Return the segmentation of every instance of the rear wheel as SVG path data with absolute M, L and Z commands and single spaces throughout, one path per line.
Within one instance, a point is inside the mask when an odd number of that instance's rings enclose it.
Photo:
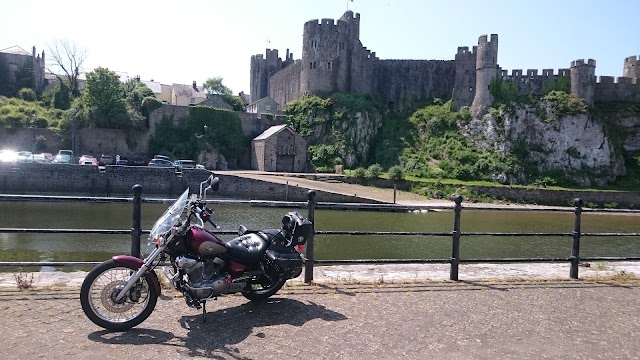
M 242 295 L 246 298 L 251 301 L 262 301 L 267 299 L 277 293 L 283 286 L 287 280 L 283 274 L 278 274 L 276 278 L 272 280 L 265 276 L 258 281 L 248 284 L 249 289 L 242 292 Z
M 151 275 L 144 275 L 121 300 L 116 301 L 117 295 L 125 285 L 128 279 L 138 270 L 132 265 L 117 263 L 111 259 L 97 266 L 89 272 L 82 285 L 80 295 L 80 299 L 83 311 L 89 319 L 97 325 L 109 330 L 120 331 L 129 329 L 141 323 L 150 316 L 157 302 L 158 294 L 156 286 L 153 282 Z

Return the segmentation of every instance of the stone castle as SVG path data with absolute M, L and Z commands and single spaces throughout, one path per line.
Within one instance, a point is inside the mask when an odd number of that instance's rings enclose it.
M 537 68 L 524 72 L 518 68 L 509 72 L 500 68 L 497 61 L 498 53 L 498 35 L 480 36 L 477 44 L 470 52 L 469 47 L 458 47 L 454 60 L 384 60 L 363 46 L 359 38 L 360 15 L 347 10 L 337 22 L 332 19 L 312 20 L 304 23 L 303 36 L 302 59 L 294 60 L 288 49 L 284 60 L 279 57 L 278 50 L 267 49 L 265 55 L 259 54 L 251 57 L 250 80 L 250 93 L 252 102 L 269 96 L 281 106 L 304 95 L 327 96 L 336 92 L 359 93 L 377 95 L 390 110 L 402 110 L 406 101 L 438 98 L 447 99 L 451 98 L 456 109 L 469 105 L 475 114 L 491 105 L 493 99 L 488 89 L 491 81 L 497 77 L 517 83 L 519 94 L 540 94 L 545 86 L 560 77 L 567 77 L 571 85 L 571 93 L 583 99 L 589 104 L 599 101 L 625 101 L 640 102 L 640 59 L 634 55 L 624 60 L 623 77 L 600 76 L 599 81 L 595 75 L 596 60 L 573 60 L 569 69 L 543 69 L 540 75 Z

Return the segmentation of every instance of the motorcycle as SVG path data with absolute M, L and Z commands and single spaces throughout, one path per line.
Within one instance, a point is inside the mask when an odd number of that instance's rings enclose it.
M 131 256 L 119 255 L 98 265 L 88 273 L 81 286 L 80 301 L 85 315 L 96 325 L 112 331 L 123 331 L 138 325 L 148 318 L 154 309 L 161 291 L 161 286 L 155 269 L 168 260 L 171 266 L 164 266 L 164 273 L 174 288 L 182 293 L 189 307 L 202 308 L 203 319 L 206 319 L 206 302 L 219 296 L 239 292 L 250 301 L 262 301 L 277 293 L 287 280 L 301 275 L 304 257 L 298 250 L 303 247 L 312 230 L 312 223 L 296 211 L 289 212 L 282 218 L 282 225 L 279 229 L 249 230 L 241 225 L 237 237 L 227 242 L 223 241 L 211 230 L 204 227 L 207 222 L 216 229 L 221 228 L 212 221 L 213 210 L 207 208 L 206 195 L 208 190 L 218 191 L 220 180 L 212 175 L 200 184 L 200 193 L 189 196 L 189 188 L 171 205 L 155 223 L 149 235 L 149 241 L 155 244 L 155 248 L 144 260 Z

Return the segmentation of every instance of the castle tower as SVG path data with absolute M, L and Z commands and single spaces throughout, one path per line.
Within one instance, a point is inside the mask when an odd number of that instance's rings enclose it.
M 476 80 L 475 95 L 473 100 L 471 109 L 472 113 L 475 117 L 481 116 L 486 109 L 492 104 L 493 100 L 489 90 L 489 86 L 492 80 L 497 76 L 498 70 L 497 62 L 498 50 L 498 34 L 491 34 L 490 41 L 487 41 L 487 35 L 483 35 L 479 37 L 476 53 Z
M 570 72 L 571 80 L 571 94 L 584 100 L 588 105 L 592 105 L 594 101 L 596 78 L 595 74 L 596 60 L 590 59 L 585 63 L 584 59 L 579 59 L 571 62 Z
M 250 90 L 251 102 L 253 102 L 268 96 L 269 94 L 269 78 L 283 67 L 283 61 L 278 56 L 278 50 L 267 49 L 264 58 L 262 54 L 255 55 L 251 57 L 250 74 Z
M 477 49 L 475 46 L 471 52 L 468 47 L 458 47 L 457 53 L 455 56 L 455 78 L 453 98 L 453 106 L 455 110 L 459 110 L 463 106 L 470 106 L 472 103 L 475 96 L 476 76 L 476 53 Z
M 640 78 L 640 60 L 635 56 L 630 56 L 632 57 L 627 57 L 624 61 L 623 77 L 636 78 Z
M 351 92 L 351 80 L 352 54 L 355 42 L 358 38 L 360 15 L 347 11 L 337 22 L 332 19 L 312 20 L 305 23 L 303 32 L 302 65 L 300 79 L 300 94 L 326 95 L 336 92 Z

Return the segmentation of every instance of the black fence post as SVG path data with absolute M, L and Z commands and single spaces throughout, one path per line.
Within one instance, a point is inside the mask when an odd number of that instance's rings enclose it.
M 312 282 L 313 278 L 314 252 L 315 221 L 315 211 L 316 203 L 315 199 L 316 193 L 315 191 L 309 190 L 307 194 L 308 200 L 308 220 L 312 222 L 311 233 L 306 243 L 305 252 L 306 263 L 305 264 L 305 277 L 304 282 L 308 284 Z
M 460 225 L 461 203 L 463 201 L 463 197 L 460 195 L 455 195 L 453 199 L 455 203 L 454 214 L 454 224 L 452 236 L 452 250 L 451 261 L 450 276 L 450 280 L 458 281 L 458 271 L 460 260 L 459 249 L 460 251 Z
M 142 231 L 141 226 L 141 195 L 143 189 L 141 185 L 137 184 L 132 187 L 132 189 L 134 194 L 133 199 L 133 224 L 131 230 L 131 256 L 139 258 L 141 257 L 140 248 L 140 240 Z
M 575 212 L 575 216 L 573 236 L 572 253 L 570 259 L 571 264 L 570 273 L 570 278 L 574 279 L 578 279 L 579 254 L 581 231 L 581 215 L 583 203 L 583 200 L 579 198 L 574 199 Z

